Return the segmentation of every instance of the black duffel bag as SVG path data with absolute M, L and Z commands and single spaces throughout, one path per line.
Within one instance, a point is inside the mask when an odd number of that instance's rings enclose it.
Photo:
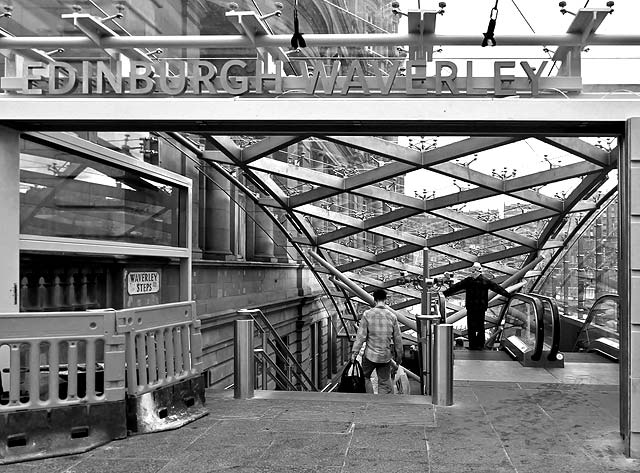
M 365 384 L 365 380 L 363 370 L 361 365 L 357 360 L 354 362 L 349 361 L 346 365 L 342 373 L 340 382 L 336 392 L 351 393 L 366 393 Z

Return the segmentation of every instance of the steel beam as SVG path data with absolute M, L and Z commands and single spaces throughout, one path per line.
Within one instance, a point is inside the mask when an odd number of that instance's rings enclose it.
M 147 36 L 141 35 L 106 37 L 100 39 L 98 47 L 116 49 L 147 48 L 190 48 L 223 49 L 265 47 L 290 47 L 291 34 L 260 36 L 253 41 L 245 35 L 155 35 Z M 316 34 L 306 33 L 305 38 L 308 47 L 355 46 L 402 46 L 423 43 L 438 46 L 478 46 L 478 35 L 454 35 L 432 34 L 421 36 L 416 34 Z M 640 35 L 611 35 L 595 34 L 585 40 L 580 34 L 535 35 L 500 35 L 500 46 L 596 46 L 640 46 Z M 61 47 L 67 49 L 96 49 L 96 44 L 90 38 L 77 36 L 20 36 L 22 37 L 0 38 L 0 49 L 51 49 Z
M 610 165 L 612 160 L 611 153 L 575 137 L 537 137 L 538 140 L 568 152 L 585 160 L 598 165 L 602 167 L 606 167 Z
M 257 160 L 305 139 L 306 135 L 295 135 L 293 136 L 274 136 L 265 138 L 258 142 L 241 149 L 241 163 L 248 164 Z
M 341 272 L 313 251 L 309 250 L 307 253 L 321 265 L 342 282 L 345 284 L 363 300 L 373 307 L 374 304 L 373 297 L 366 292 L 358 285 L 353 282 Z M 404 314 L 392 310 L 397 317 L 399 322 L 415 330 L 416 330 L 416 324 L 415 319 L 413 319 Z

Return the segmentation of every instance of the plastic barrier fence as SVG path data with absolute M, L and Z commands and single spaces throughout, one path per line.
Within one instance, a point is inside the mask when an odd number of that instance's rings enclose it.
M 130 433 L 145 433 L 177 428 L 207 414 L 204 404 L 204 384 L 201 377 L 202 339 L 200 329 L 200 321 L 196 319 L 194 302 L 181 302 L 118 311 L 116 318 L 116 332 L 126 337 L 127 393 L 127 428 Z
M 85 451 L 130 433 L 148 432 L 178 427 L 206 414 L 204 407 L 204 387 L 201 376 L 202 341 L 194 303 L 185 302 L 131 309 L 79 312 L 0 314 L 0 464 Z
M 0 314 L 0 369 L 3 375 L 0 393 L 0 464 L 86 451 L 114 439 L 126 437 L 125 362 L 125 336 L 115 334 L 115 311 L 77 312 Z
M 123 400 L 125 396 L 124 337 L 114 333 L 115 311 L 100 312 L 66 312 L 41 314 L 0 314 L 0 348 L 8 359 L 8 366 L 2 366 L 3 376 L 2 394 L 0 398 L 0 413 L 24 409 L 49 408 L 71 405 Z
M 176 303 L 128 309 L 117 311 L 116 322 L 116 333 L 126 336 L 127 368 L 127 393 L 134 395 L 139 395 L 187 378 L 201 373 L 202 341 L 200 330 L 200 322 L 195 315 L 195 303 L 189 302 Z

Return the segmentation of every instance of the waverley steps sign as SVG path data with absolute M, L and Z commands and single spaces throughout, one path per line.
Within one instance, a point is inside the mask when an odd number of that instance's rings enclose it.
M 428 62 L 423 60 L 394 61 L 358 60 L 333 60 L 329 63 L 317 61 L 311 66 L 304 60 L 276 61 L 268 64 L 258 60 L 249 62 L 236 59 L 217 63 L 203 60 L 146 62 L 136 61 L 127 62 L 125 72 L 121 61 L 113 65 L 105 61 L 83 61 L 72 64 L 64 62 L 42 63 L 25 63 L 18 74 L 0 77 L 0 94 L 12 94 L 45 96 L 78 95 L 122 96 L 235 96 L 248 95 L 277 97 L 283 94 L 314 97 L 341 96 L 493 96 L 500 97 L 513 95 L 534 96 L 550 94 L 578 92 L 582 89 L 581 77 L 548 77 L 548 61 L 533 65 L 526 61 L 494 61 L 492 77 L 474 77 L 474 62 L 468 61 L 461 65 L 451 61 Z

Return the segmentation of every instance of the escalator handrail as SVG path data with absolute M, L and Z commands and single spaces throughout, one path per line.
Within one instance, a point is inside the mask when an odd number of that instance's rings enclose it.
M 561 336 L 561 325 L 559 312 L 556 300 L 548 296 L 530 293 L 530 294 L 544 301 L 548 302 L 551 307 L 552 321 L 552 339 L 549 353 L 547 359 L 552 361 L 557 359 L 557 355 L 559 351 L 560 340 Z
M 504 327 L 506 313 L 512 302 L 518 300 L 527 303 L 531 303 L 534 309 L 536 328 L 534 351 L 531 357 L 532 361 L 538 361 L 541 357 L 544 344 L 544 335 L 543 310 L 542 301 L 534 295 L 515 293 L 510 296 L 504 305 L 500 314 L 499 321 L 500 326 Z
M 587 331 L 594 318 L 596 313 L 593 309 L 601 302 L 606 299 L 610 299 L 614 301 L 618 304 L 618 311 L 619 309 L 619 295 L 612 293 L 607 293 L 597 298 L 592 305 L 583 324 L 582 325 L 577 334 L 578 339 L 582 333 Z

